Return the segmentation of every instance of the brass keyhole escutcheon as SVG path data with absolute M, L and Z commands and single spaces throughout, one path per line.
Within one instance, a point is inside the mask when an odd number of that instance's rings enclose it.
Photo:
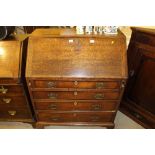
M 72 115 L 75 117 L 78 115 L 75 113 Z
M 115 42 L 113 41 L 111 41 L 112 46 Z
M 78 81 L 74 81 L 74 85 L 77 86 L 78 85 Z
M 76 92 L 74 92 L 74 96 L 77 96 L 78 93 Z
M 75 100 L 74 105 L 74 106 L 78 106 L 76 105 L 78 104 Z

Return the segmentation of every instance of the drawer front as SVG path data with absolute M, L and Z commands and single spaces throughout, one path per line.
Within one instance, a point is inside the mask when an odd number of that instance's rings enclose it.
M 83 111 L 114 111 L 116 110 L 117 102 L 115 101 L 67 101 L 65 102 L 34 102 L 35 106 L 37 110 L 43 110 L 60 111 L 72 111 L 76 110 Z
M 34 81 L 34 88 L 72 88 L 87 89 L 102 89 L 106 88 L 113 89 L 118 89 L 119 87 L 119 82 L 108 81 L 94 82 L 86 81 L 88 82 L 76 81 L 45 81 L 41 80 L 39 81 Z
M 23 87 L 19 85 L 13 85 L 15 86 L 8 85 L 10 86 L 6 85 L 0 85 L 0 96 L 11 95 L 15 96 L 22 95 L 23 95 Z
M 46 91 L 48 92 L 41 91 L 37 91 L 39 92 L 34 92 L 32 93 L 35 100 L 36 99 L 49 99 L 53 100 L 58 99 L 70 99 L 87 100 L 91 99 L 89 100 L 99 100 L 108 99 L 115 100 L 119 98 L 119 93 L 118 91 L 104 92 L 90 92 L 80 91 L 62 92 Z
M 40 121 L 57 122 L 109 122 L 113 121 L 114 117 L 114 113 L 107 112 L 93 113 L 95 112 L 89 113 L 91 112 L 84 113 L 80 112 L 82 113 L 60 113 L 44 112 L 38 112 L 38 120 Z
M 0 112 L 0 120 L 6 119 L 9 120 L 24 119 L 30 119 L 31 117 L 31 115 L 29 111 L 27 110 L 18 109 L 14 108 L 11 108 L 7 109 L 1 109 Z
M 26 108 L 27 107 L 26 98 L 23 96 L 17 96 L 19 97 L 13 96 L 15 97 L 0 97 L 0 108 L 9 107 L 17 107 Z

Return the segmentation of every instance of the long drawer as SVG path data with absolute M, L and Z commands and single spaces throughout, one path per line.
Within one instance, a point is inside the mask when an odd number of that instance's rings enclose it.
M 26 108 L 27 107 L 26 98 L 24 96 L 20 96 L 16 97 L 18 96 L 12 96 L 14 97 L 11 96 L 9 97 L 0 97 L 0 107 L 1 109 L 7 107 L 15 107 Z
M 77 111 L 75 110 L 82 111 L 114 111 L 116 110 L 117 102 L 118 101 L 90 101 L 92 100 L 88 101 L 73 101 L 67 100 L 69 101 L 62 101 L 52 102 L 42 101 L 34 102 L 36 110 L 43 110 L 60 111 Z
M 101 89 L 105 88 L 114 89 L 118 89 L 119 87 L 119 82 L 111 81 L 103 81 L 99 82 L 85 81 L 87 82 L 81 81 L 52 81 L 46 80 L 48 81 L 42 80 L 36 80 L 35 82 L 34 80 L 33 87 L 36 88 L 71 88 L 88 89 Z
M 9 120 L 24 119 L 32 119 L 30 112 L 27 110 L 20 109 L 16 109 L 14 106 L 13 108 L 5 109 L 0 109 L 0 120 L 4 120 L 2 119 L 6 120 L 5 119 Z
M 34 99 L 49 99 L 53 100 L 58 99 L 72 99 L 75 100 L 73 99 L 83 100 L 81 99 L 86 100 L 102 100 L 104 99 L 115 100 L 119 99 L 119 91 L 87 91 L 89 92 L 85 91 L 33 91 L 32 94 Z
M 39 121 L 56 122 L 109 122 L 113 121 L 115 113 L 109 112 L 97 112 L 99 113 L 91 112 L 87 112 L 81 113 L 83 112 L 79 113 L 78 112 L 70 113 L 56 113 L 44 111 L 41 111 L 37 112 L 38 119 Z

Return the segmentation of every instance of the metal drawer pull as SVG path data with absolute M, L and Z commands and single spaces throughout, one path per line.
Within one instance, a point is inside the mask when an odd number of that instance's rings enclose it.
M 50 109 L 55 110 L 57 109 L 57 105 L 55 104 L 51 104 L 49 107 Z
M 0 91 L 2 94 L 6 94 L 8 91 L 8 89 L 6 89 L 2 86 L 1 85 Z
M 57 97 L 58 95 L 54 93 L 49 93 L 48 96 L 49 99 L 57 99 Z
M 93 121 L 99 121 L 100 117 L 98 116 L 91 116 L 91 121 L 95 122 Z
M 60 118 L 56 118 L 58 117 L 54 118 L 51 118 L 51 121 L 56 121 L 54 122 L 59 121 L 60 121 Z
M 99 88 L 104 88 L 105 83 L 101 82 L 97 82 L 96 84 L 96 88 L 101 89 Z
M 49 88 L 54 88 L 56 86 L 56 82 L 48 82 L 47 85 Z
M 90 44 L 94 44 L 95 42 L 95 40 L 91 39 L 90 42 Z
M 78 81 L 74 81 L 74 85 L 78 85 Z
M 95 104 L 92 105 L 92 110 L 101 110 L 101 105 Z
M 11 102 L 12 99 L 10 98 L 4 98 L 2 99 L 4 103 L 8 103 L 7 104 Z
M 104 94 L 97 94 L 93 97 L 96 99 L 104 99 Z
M 16 111 L 8 111 L 9 115 L 13 116 L 16 115 Z
M 74 106 L 78 106 L 76 105 L 78 104 L 75 100 L 74 105 Z

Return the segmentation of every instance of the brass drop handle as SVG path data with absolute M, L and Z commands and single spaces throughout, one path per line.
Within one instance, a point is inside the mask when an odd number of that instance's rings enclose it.
M 96 84 L 96 88 L 99 89 L 104 88 L 104 83 L 102 82 L 97 82 Z
M 13 100 L 10 98 L 4 98 L 2 99 L 4 103 L 8 104 Z
M 91 121 L 96 122 L 94 121 L 99 121 L 100 117 L 98 116 L 91 116 Z
M 104 99 L 104 94 L 100 94 L 99 92 L 99 94 L 95 94 L 94 98 L 97 99 Z
M 56 121 L 60 121 L 60 118 L 56 117 L 55 118 L 51 118 L 51 121 L 58 122 Z
M 50 109 L 55 110 L 57 109 L 57 105 L 55 104 L 51 104 L 49 107 Z
M 90 107 L 92 107 L 92 110 L 101 110 L 101 105 L 97 104 L 94 104 Z
M 0 91 L 2 94 L 6 94 L 8 91 L 8 89 L 6 89 L 2 86 L 1 85 Z
M 49 99 L 57 99 L 57 94 L 53 93 L 49 93 L 48 96 Z
M 47 84 L 48 88 L 54 88 L 56 86 L 56 82 L 48 82 Z
M 75 100 L 74 105 L 74 106 L 78 106 L 76 105 L 78 104 Z
M 16 115 L 16 111 L 8 111 L 9 115 L 13 116 Z

